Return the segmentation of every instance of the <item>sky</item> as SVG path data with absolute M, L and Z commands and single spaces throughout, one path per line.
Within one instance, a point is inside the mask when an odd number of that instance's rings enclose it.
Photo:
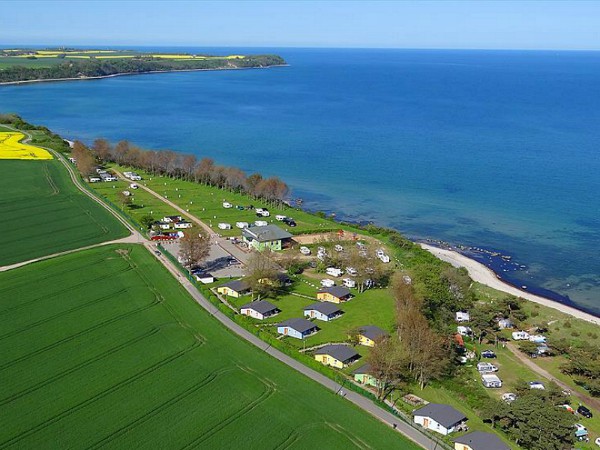
M 0 45 L 95 45 L 269 47 L 323 47 L 521 49 L 600 50 L 600 1 L 384 1 L 115 1 L 51 1 L 1 0 L 2 11 L 19 11 L 14 14 L 0 14 Z

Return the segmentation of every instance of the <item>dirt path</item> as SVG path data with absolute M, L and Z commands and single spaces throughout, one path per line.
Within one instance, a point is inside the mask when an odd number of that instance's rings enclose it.
M 600 411 L 600 400 L 584 394 L 574 389 L 570 386 L 553 376 L 551 373 L 537 365 L 533 360 L 521 352 L 514 343 L 508 342 L 506 346 L 520 362 L 539 375 L 557 384 L 562 389 L 570 391 L 572 396 L 576 398 L 586 405 Z
M 153 190 L 141 183 L 137 183 L 139 188 L 144 190 L 168 205 L 182 215 L 205 230 L 213 242 L 220 246 L 223 250 L 238 260 L 245 266 L 251 254 L 242 250 L 233 244 L 227 239 L 220 236 L 201 220 L 189 212 L 185 210 L 170 200 L 165 198 Z M 128 182 L 130 181 L 120 172 L 112 167 L 113 172 L 121 179 Z

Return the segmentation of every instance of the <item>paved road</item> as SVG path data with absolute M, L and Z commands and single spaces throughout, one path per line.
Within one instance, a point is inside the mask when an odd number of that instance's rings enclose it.
M 163 255 L 158 256 L 154 253 L 155 245 L 146 239 L 109 206 L 82 186 L 80 180 L 69 163 L 65 161 L 63 157 L 51 149 L 46 149 L 53 153 L 67 168 L 75 185 L 83 192 L 105 208 L 130 230 L 131 236 L 117 241 L 122 241 L 142 243 L 174 276 L 194 299 L 201 306 L 226 327 L 239 336 L 280 361 L 336 393 L 342 390 L 343 386 L 323 375 L 305 366 L 296 360 L 275 349 L 234 322 L 221 312 L 205 298 L 200 293 L 197 289 L 187 278 L 183 276 L 171 261 Z M 424 448 L 432 450 L 438 448 L 438 444 L 421 432 L 404 423 L 392 414 L 376 405 L 375 403 L 359 394 L 349 390 L 343 390 L 346 394 L 344 398 L 361 408 L 391 427 L 395 424 L 397 431 Z M 169 201 L 163 198 L 151 190 L 141 186 L 204 228 L 209 228 L 196 218 Z M 86 248 L 110 244 L 107 242 Z M 78 250 L 70 250 L 59 254 L 70 253 Z M 214 235 L 211 229 L 207 230 Z
M 562 389 L 570 391 L 572 396 L 577 397 L 580 401 L 588 406 L 600 411 L 600 400 L 591 397 L 572 389 L 572 387 L 553 376 L 551 373 L 537 365 L 533 360 L 521 352 L 513 342 L 507 342 L 507 347 L 514 355 L 518 359 L 526 366 L 539 375 L 557 384 Z

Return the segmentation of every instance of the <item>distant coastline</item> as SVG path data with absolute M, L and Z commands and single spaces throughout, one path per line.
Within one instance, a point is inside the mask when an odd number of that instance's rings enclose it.
M 162 73 L 210 71 L 246 70 L 261 69 L 267 69 L 277 67 L 286 67 L 290 65 L 286 63 L 287 64 L 281 64 L 259 67 L 233 67 L 211 68 L 185 69 L 159 70 L 140 72 L 127 72 L 98 76 L 88 76 L 66 78 L 40 79 L 18 81 L 4 82 L 0 82 L 0 86 L 9 85 L 17 85 L 47 82 L 83 81 L 102 79 L 123 76 L 131 76 Z

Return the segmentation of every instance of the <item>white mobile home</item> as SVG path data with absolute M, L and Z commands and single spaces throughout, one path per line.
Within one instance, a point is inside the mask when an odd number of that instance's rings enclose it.
M 502 387 L 502 382 L 498 376 L 497 375 L 489 374 L 482 374 L 481 378 L 482 380 L 483 385 L 487 388 L 498 388 Z

